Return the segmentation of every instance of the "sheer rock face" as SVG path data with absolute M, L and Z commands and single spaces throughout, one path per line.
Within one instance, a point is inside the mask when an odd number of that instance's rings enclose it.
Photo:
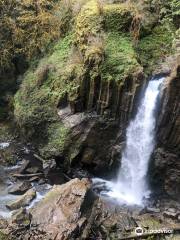
M 60 119 L 66 127 L 70 128 L 70 139 L 66 144 L 64 152 L 65 159 L 68 159 L 65 162 L 67 166 L 78 163 L 78 164 L 86 167 L 93 172 L 103 172 L 104 169 L 112 169 L 117 164 L 119 156 L 114 154 L 114 146 L 117 144 L 121 144 L 124 140 L 126 127 L 130 119 L 136 111 L 138 103 L 139 92 L 144 87 L 144 77 L 142 72 L 138 71 L 132 76 L 125 80 L 123 84 L 103 82 L 91 84 L 78 97 L 77 99 L 70 103 L 67 99 L 65 104 L 59 108 L 58 113 Z M 99 81 L 98 79 L 93 81 Z
M 180 162 L 178 157 L 176 154 L 169 152 L 162 148 L 159 148 L 155 150 L 153 157 L 153 163 L 151 177 L 151 181 L 152 185 L 156 192 L 160 193 L 165 193 L 172 197 L 174 197 L 178 199 L 180 196 Z
M 164 146 L 169 150 L 178 154 L 179 154 L 180 134 L 180 94 L 179 96 L 180 88 L 180 57 L 177 61 L 177 65 L 165 84 L 165 88 L 163 94 L 163 101 L 162 110 L 160 115 L 158 119 L 159 122 L 158 127 L 158 139 L 159 145 L 163 145 Z
M 179 149 L 180 143 L 180 89 L 180 59 L 177 58 L 176 64 L 171 74 L 167 79 L 163 93 L 163 99 L 160 114 L 158 117 L 157 134 L 157 148 L 154 153 L 152 166 L 152 173 L 153 185 L 164 191 L 164 192 L 173 197 L 178 198 L 180 197 L 180 164 L 179 160 L 180 148 Z
M 42 201 L 38 203 L 36 207 L 31 211 L 32 217 L 32 224 L 35 225 L 44 232 L 49 234 L 53 239 L 62 240 L 69 239 L 73 239 L 80 233 L 80 229 L 83 227 L 87 220 L 83 214 L 86 207 L 86 214 L 89 204 L 91 204 L 89 198 L 87 198 L 88 192 L 90 188 L 90 182 L 86 179 L 78 180 L 80 179 L 73 179 L 67 183 L 59 186 L 54 186 L 52 190 L 48 193 Z

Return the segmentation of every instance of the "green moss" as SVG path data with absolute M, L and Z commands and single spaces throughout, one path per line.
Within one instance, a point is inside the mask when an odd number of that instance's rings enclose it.
M 126 35 L 119 34 L 114 32 L 115 33 L 109 33 L 107 36 L 105 46 L 105 60 L 102 65 L 102 78 L 106 80 L 120 81 L 125 79 L 128 76 L 134 72 L 136 72 L 139 67 L 140 69 L 140 66 L 137 61 L 136 56 L 132 43 L 131 38 Z
M 57 113 L 57 107 L 61 99 L 68 95 L 70 101 L 77 97 L 81 80 L 81 74 L 83 73 L 82 64 L 83 63 L 70 61 L 71 46 L 73 37 L 71 33 L 69 35 L 59 41 L 55 46 L 51 54 L 40 61 L 37 67 L 30 70 L 26 74 L 20 89 L 15 96 L 15 111 L 14 111 L 16 120 L 21 129 L 21 132 L 28 138 L 33 138 L 33 142 L 38 144 L 39 151 L 44 158 L 60 155 L 62 153 L 68 134 L 68 129 L 61 123 Z
M 40 148 L 40 152 L 43 157 L 46 158 L 53 156 L 57 156 L 61 155 L 64 149 L 66 141 L 67 141 L 68 137 L 69 129 L 65 127 L 64 126 L 62 123 L 56 122 L 58 123 L 52 123 L 52 124 L 48 126 L 47 133 L 47 143 L 41 146 Z
M 151 34 L 141 39 L 137 47 L 137 52 L 139 53 L 139 57 L 142 64 L 145 69 L 145 71 L 149 74 L 153 71 L 156 66 L 156 65 L 160 60 L 162 61 L 166 55 L 170 53 L 172 48 L 172 42 L 174 34 L 174 27 L 170 25 L 165 25 L 163 26 L 158 26 L 154 28 Z
M 47 57 L 42 59 L 38 65 L 37 69 L 33 69 L 29 70 L 26 74 L 23 82 L 19 90 L 15 96 L 15 116 L 18 123 L 20 127 L 24 128 L 29 129 L 29 135 L 33 135 L 33 131 L 36 132 L 37 127 L 42 126 L 48 122 L 52 122 L 56 120 L 56 108 L 59 101 L 66 93 L 72 91 L 77 87 L 77 83 L 69 80 L 71 72 L 70 69 L 70 64 L 67 64 L 71 46 L 72 39 L 72 35 L 68 35 L 68 36 L 58 42 L 54 48 L 53 53 Z
M 81 51 L 82 51 L 86 50 L 88 46 L 87 45 L 89 37 L 94 36 L 101 32 L 102 30 L 102 18 L 98 12 L 97 1 L 93 0 L 92 0 L 83 6 L 80 12 L 77 17 L 75 25 L 75 40 L 78 45 L 79 43 L 79 47 Z
M 0 231 L 0 240 L 8 240 L 8 237 L 2 233 Z
M 104 18 L 105 30 L 107 31 L 111 31 L 124 32 L 128 31 L 134 14 L 131 5 L 123 4 L 110 4 L 104 6 Z
M 70 33 L 64 38 L 59 40 L 49 53 L 28 71 L 25 76 L 20 89 L 15 97 L 15 117 L 25 136 L 33 137 L 36 141 L 42 143 L 39 147 L 40 153 L 46 158 L 61 155 L 70 135 L 69 131 L 60 121 L 57 114 L 57 106 L 59 106 L 62 99 L 67 99 L 75 112 L 77 109 L 76 103 L 88 109 L 88 103 L 89 86 L 92 88 L 94 79 L 101 79 L 105 81 L 113 81 L 117 84 L 123 84 L 127 78 L 132 77 L 138 72 L 143 70 L 139 63 L 140 61 L 148 73 L 156 64 L 158 60 L 163 58 L 170 51 L 173 31 L 165 26 L 156 27 L 151 34 L 142 38 L 136 48 L 135 47 L 129 33 L 131 22 L 135 14 L 135 10 L 131 5 L 125 4 L 105 4 L 100 6 L 96 0 L 90 0 L 83 3 L 84 4 L 78 13 L 75 17 L 74 28 L 74 34 Z M 78 143 L 73 143 L 72 150 L 69 155 L 69 162 L 77 155 L 79 147 Z

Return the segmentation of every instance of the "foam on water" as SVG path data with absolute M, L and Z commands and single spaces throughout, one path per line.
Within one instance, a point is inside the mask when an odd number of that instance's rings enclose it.
M 10 143 L 8 142 L 1 142 L 0 145 L 0 149 L 3 149 L 9 147 Z

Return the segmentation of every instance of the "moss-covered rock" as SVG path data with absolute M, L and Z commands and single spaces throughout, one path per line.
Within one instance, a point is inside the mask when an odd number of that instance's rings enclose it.
M 172 53 L 172 43 L 174 36 L 175 30 L 174 26 L 170 24 L 165 24 L 167 25 L 161 25 L 157 26 L 153 29 L 152 33 L 146 36 L 140 40 L 137 46 L 137 52 L 138 52 L 141 63 L 145 69 L 148 74 L 149 74 L 154 70 L 157 65 L 159 61 L 163 61 L 168 54 Z
M 67 62 L 70 50 L 70 46 L 72 39 L 72 34 L 59 41 L 55 46 L 53 53 L 47 57 L 42 59 L 38 65 L 37 69 L 33 69 L 33 68 L 26 73 L 25 77 L 20 89 L 15 97 L 15 115 L 18 125 L 24 129 L 30 136 L 37 131 L 38 126 L 45 127 L 46 122 L 51 122 L 56 121 L 56 108 L 58 104 L 60 98 L 63 96 L 74 87 L 73 82 L 72 83 L 68 81 L 69 75 L 69 66 L 65 63 Z
M 146 30 L 143 35 L 138 35 L 139 39 L 135 42 L 132 36 L 132 24 L 139 15 L 139 9 L 137 9 L 136 4 L 118 3 L 114 4 L 110 3 L 101 3 L 95 0 L 88 1 L 84 0 L 77 10 L 75 15 L 74 12 L 77 1 L 73 0 L 71 9 L 74 19 L 73 32 L 68 32 L 65 37 L 60 39 L 44 58 L 43 58 L 26 73 L 20 89 L 15 97 L 15 118 L 24 136 L 33 138 L 33 142 L 37 142 L 41 154 L 46 158 L 53 156 L 60 156 L 66 153 L 69 164 L 82 155 L 83 147 L 84 142 L 88 142 L 89 135 L 84 136 L 82 127 L 77 125 L 77 129 L 65 126 L 57 113 L 57 108 L 70 108 L 70 114 L 74 114 L 80 112 L 94 111 L 100 115 L 107 119 L 118 119 L 122 125 L 126 125 L 135 110 L 135 103 L 144 81 L 143 66 L 146 73 L 149 74 L 158 61 L 171 51 L 171 44 L 173 36 L 173 25 L 159 25 L 154 28 L 154 23 L 149 25 L 148 36 Z M 71 136 L 75 133 L 75 138 Z
M 104 80 L 113 81 L 122 81 L 131 74 L 135 73 L 140 66 L 138 62 L 137 61 L 137 56 L 135 50 L 134 50 L 131 38 L 127 35 L 118 34 L 117 32 L 111 32 L 107 34 L 107 35 L 105 43 L 105 59 L 102 65 L 102 77 Z
M 134 10 L 131 4 L 106 4 L 103 9 L 103 17 L 105 30 L 108 31 L 124 32 L 128 32 L 131 24 L 134 13 Z
M 8 237 L 2 233 L 0 231 L 0 240 L 8 240 Z
M 90 37 L 95 36 L 100 33 L 101 33 L 102 29 L 102 16 L 99 14 L 97 5 L 97 1 L 93 0 L 91 0 L 83 6 L 81 10 L 76 19 L 75 24 L 75 41 L 78 45 L 81 51 L 85 51 L 88 47 L 88 42 L 90 38 Z
M 68 142 L 68 137 L 69 129 L 65 127 L 62 123 L 58 122 L 57 123 L 53 123 L 49 125 L 48 124 L 46 140 L 44 144 L 39 147 L 39 150 L 42 156 L 47 159 L 48 158 L 53 156 L 55 157 L 62 156 L 65 146 L 66 142 Z

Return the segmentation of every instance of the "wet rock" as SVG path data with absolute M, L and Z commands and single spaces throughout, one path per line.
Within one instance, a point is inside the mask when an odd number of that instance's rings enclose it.
M 43 161 L 43 170 L 46 176 L 53 170 L 56 169 L 56 163 L 55 159 L 51 159 L 49 160 Z
M 13 213 L 11 220 L 11 222 L 20 225 L 18 224 L 25 225 L 29 225 L 30 223 L 30 214 L 28 213 L 27 212 L 25 208 L 20 208 L 22 209 L 17 210 L 14 212 Z
M 10 188 L 8 191 L 10 194 L 20 195 L 23 194 L 32 187 L 31 183 L 26 181 L 23 182 L 17 183 L 16 183 L 11 187 Z
M 156 191 L 160 191 L 167 194 L 175 199 L 180 199 L 180 160 L 179 162 L 180 130 L 179 126 L 180 120 L 179 114 L 180 104 L 180 94 L 179 96 L 180 88 L 180 57 L 177 56 L 171 64 L 171 73 L 169 77 L 167 77 L 161 93 L 162 97 L 162 103 L 157 114 L 157 144 L 158 148 L 155 150 L 152 163 L 152 172 L 151 170 L 152 178 L 152 185 Z
M 39 185 L 42 185 L 46 183 L 46 180 L 44 179 L 40 179 L 38 182 Z
M 82 178 L 86 178 L 90 179 L 92 177 L 88 171 L 79 167 L 80 168 L 72 168 L 70 172 L 69 171 L 68 176 L 72 176 L 73 178 L 77 178 L 81 179 Z
M 124 142 L 119 145 L 117 145 L 113 146 L 112 151 L 112 162 L 115 162 L 120 160 L 121 158 L 121 154 L 124 148 L 125 144 Z
M 26 172 L 32 174 L 30 173 L 34 174 L 39 172 L 39 168 L 35 166 L 33 167 L 28 168 L 27 167 Z
M 73 179 L 67 183 L 59 186 L 54 186 L 52 190 L 48 193 L 43 200 L 39 202 L 35 208 L 31 210 L 32 218 L 31 224 L 38 225 L 40 230 L 44 231 L 52 236 L 52 238 L 56 236 L 56 239 L 60 240 L 63 239 L 76 239 L 72 236 L 78 235 L 80 230 L 86 222 L 86 218 L 83 215 L 83 207 L 87 207 L 88 205 L 87 195 L 90 188 L 90 182 L 86 179 L 78 180 L 80 179 Z
M 123 231 L 128 232 L 132 230 L 132 229 L 138 225 L 136 223 L 130 212 L 127 212 L 127 210 L 128 209 L 119 207 L 115 204 L 114 203 L 106 202 L 107 201 L 102 199 L 98 199 L 94 202 L 90 217 L 88 219 L 88 223 L 85 227 L 83 231 L 82 239 L 99 239 L 99 236 L 101 236 L 100 240 L 101 239 L 118 239 L 123 237 Z
M 167 208 L 168 212 L 175 213 L 176 211 L 176 209 L 174 208 L 168 208 L 168 210 Z
M 14 210 L 19 209 L 19 208 L 28 206 L 32 200 L 36 197 L 36 191 L 33 189 L 29 189 L 31 190 L 28 190 L 25 194 L 21 196 L 16 200 L 13 202 L 6 205 L 7 208 L 11 210 Z
M 83 155 L 81 161 L 85 164 L 91 164 L 91 163 L 93 160 L 95 154 L 95 150 L 91 148 L 86 148 L 83 153 Z
M 0 229 L 6 229 L 8 226 L 8 221 L 3 218 L 0 217 Z
M 67 127 L 71 127 L 69 128 L 75 127 L 75 126 L 80 124 L 85 118 L 85 117 L 84 113 L 80 113 L 72 114 L 70 106 L 66 107 L 61 109 L 59 109 L 58 114 L 62 121 L 65 125 Z
M 39 177 L 37 176 L 33 176 L 35 177 L 32 177 L 27 181 L 31 182 L 35 182 L 39 181 Z
M 21 167 L 18 169 L 18 173 L 25 173 L 25 171 L 30 165 L 30 161 L 25 159 L 24 158 L 22 162 L 21 163 Z
M 87 117 L 87 120 L 81 123 L 77 126 L 72 129 L 71 136 L 71 141 L 67 145 L 67 160 L 64 161 L 65 167 L 74 165 L 77 163 L 85 168 L 88 168 L 92 172 L 96 174 L 101 173 L 105 173 L 105 169 L 111 169 L 111 149 L 113 145 L 116 140 L 116 136 L 119 128 L 119 125 L 117 121 L 111 121 L 113 122 L 92 118 L 89 121 Z
M 153 208 L 147 207 L 146 210 L 147 213 L 160 213 L 160 209 L 158 208 Z
M 177 212 L 165 211 L 163 212 L 163 216 L 169 218 L 174 219 L 174 220 L 178 218 L 178 213 Z
M 151 167 L 151 183 L 155 191 L 159 191 L 161 193 L 165 192 L 166 193 L 170 196 L 178 199 L 180 195 L 180 164 L 178 156 L 175 154 L 167 151 L 163 148 L 157 148 L 154 153 L 153 155 L 153 159 Z

